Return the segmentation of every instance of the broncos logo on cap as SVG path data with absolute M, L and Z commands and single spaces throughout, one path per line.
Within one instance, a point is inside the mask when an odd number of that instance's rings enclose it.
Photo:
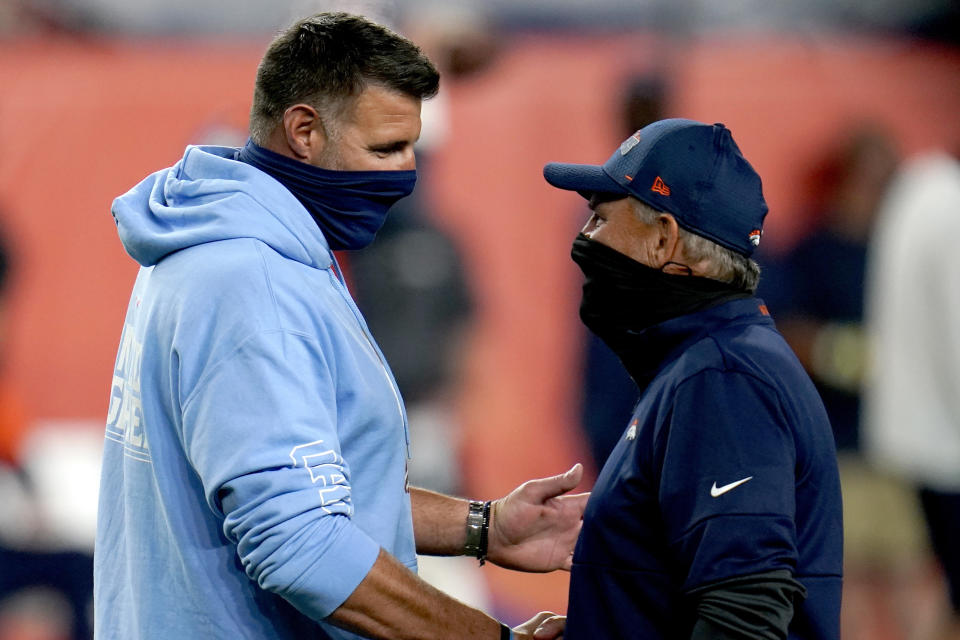
M 620 147 L 620 151 L 621 155 L 625 155 L 638 144 L 641 140 L 641 132 L 642 131 L 638 130 L 629 137 L 622 143 Z

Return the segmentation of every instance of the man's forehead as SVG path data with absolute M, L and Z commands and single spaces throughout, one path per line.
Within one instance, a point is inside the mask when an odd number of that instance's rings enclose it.
M 344 126 L 341 134 L 361 140 L 367 145 L 382 145 L 403 142 L 414 143 L 419 137 L 421 128 L 419 100 L 402 94 L 374 94 L 359 95 L 352 108 L 347 111 L 341 121 Z
M 407 124 L 414 120 L 419 121 L 421 109 L 421 99 L 377 85 L 369 85 L 352 99 L 346 107 L 345 114 L 349 120 L 359 124 Z

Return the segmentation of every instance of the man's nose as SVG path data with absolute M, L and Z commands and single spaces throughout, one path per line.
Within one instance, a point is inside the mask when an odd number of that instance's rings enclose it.
M 407 150 L 405 151 L 402 157 L 401 163 L 397 170 L 416 170 L 416 157 L 412 146 Z

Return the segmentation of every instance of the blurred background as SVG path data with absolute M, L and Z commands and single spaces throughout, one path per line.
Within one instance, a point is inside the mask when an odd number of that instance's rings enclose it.
M 424 106 L 424 134 L 418 149 L 420 180 L 414 196 L 399 205 L 371 249 L 342 256 L 354 292 L 400 381 L 413 428 L 413 482 L 476 498 L 496 498 L 528 478 L 559 473 L 578 460 L 589 468 L 585 491 L 625 424 L 638 393 L 603 346 L 588 338 L 577 317 L 581 279 L 568 250 L 588 211 L 577 195 L 549 188 L 540 175 L 546 161 L 603 162 L 624 138 L 654 118 L 679 117 L 725 123 L 762 177 L 770 210 L 758 260 L 765 269 L 760 290 L 779 325 L 822 391 L 836 432 L 844 481 L 847 527 L 844 638 L 934 638 L 950 615 L 941 574 L 930 547 L 913 479 L 871 463 L 863 454 L 860 400 L 869 369 L 870 319 L 864 317 L 871 239 L 890 183 L 908 159 L 930 150 L 960 151 L 960 5 L 954 0 L 612 0 L 364 1 L 274 0 L 0 0 L 0 640 L 88 638 L 90 556 L 94 536 L 98 463 L 116 348 L 136 264 L 123 252 L 109 210 L 111 201 L 149 173 L 177 162 L 186 144 L 243 145 L 257 61 L 275 32 L 296 18 L 326 9 L 362 13 L 392 26 L 421 45 L 443 72 L 441 94 Z M 421 570 L 432 580 L 505 619 L 518 622 L 543 609 L 566 611 L 567 575 L 520 575 L 470 561 L 425 559 Z

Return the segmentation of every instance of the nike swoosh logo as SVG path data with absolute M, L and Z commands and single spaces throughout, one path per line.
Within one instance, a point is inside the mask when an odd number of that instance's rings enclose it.
M 714 482 L 710 492 L 710 494 L 714 499 L 751 480 L 754 476 L 751 476 L 725 485 L 721 487 L 717 487 L 716 482 Z

